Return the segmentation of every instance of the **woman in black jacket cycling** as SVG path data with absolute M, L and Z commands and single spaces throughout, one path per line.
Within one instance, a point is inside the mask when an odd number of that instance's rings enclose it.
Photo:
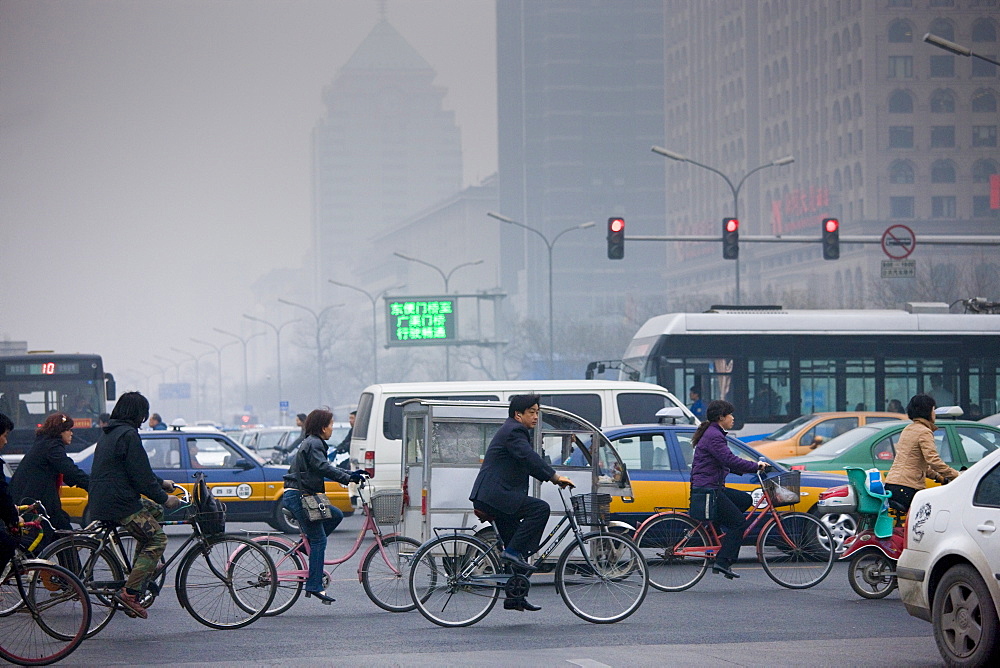
M 10 494 L 17 503 L 29 503 L 36 500 L 42 502 L 48 512 L 51 523 L 57 530 L 72 530 L 69 516 L 62 508 L 60 498 L 60 485 L 64 484 L 88 490 L 90 479 L 88 474 L 79 468 L 66 452 L 72 438 L 73 419 L 64 413 L 56 412 L 47 417 L 41 427 L 36 430 L 36 439 L 18 466 L 10 482 Z M 43 546 L 53 540 L 54 536 L 46 535 Z
M 315 597 L 325 604 L 329 604 L 336 600 L 325 594 L 322 583 L 327 537 L 343 521 L 343 513 L 336 507 L 330 506 L 331 518 L 319 521 L 310 521 L 302 503 L 302 494 L 325 493 L 325 478 L 344 484 L 361 481 L 362 475 L 360 471 L 348 472 L 333 465 L 328 459 L 328 442 L 333 430 L 333 413 L 324 409 L 315 409 L 307 416 L 304 427 L 305 436 L 284 478 L 283 505 L 296 517 L 302 531 L 309 540 L 309 573 L 305 586 L 306 597 Z

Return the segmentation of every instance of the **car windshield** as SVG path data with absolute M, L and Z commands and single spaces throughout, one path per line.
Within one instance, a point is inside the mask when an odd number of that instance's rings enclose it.
M 788 437 L 802 426 L 815 418 L 815 415 L 810 414 L 802 416 L 786 424 L 778 429 L 774 432 L 760 440 L 782 440 Z
M 839 436 L 835 437 L 811 451 L 810 455 L 817 455 L 829 457 L 833 457 L 842 453 L 868 437 L 878 432 L 881 428 L 873 427 L 858 427 Z

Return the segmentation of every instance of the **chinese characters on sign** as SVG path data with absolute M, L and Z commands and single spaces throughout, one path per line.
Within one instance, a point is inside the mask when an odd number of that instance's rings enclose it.
M 916 274 L 916 268 L 915 260 L 908 260 L 903 259 L 899 260 L 883 260 L 881 263 L 881 278 L 914 278 Z
M 445 344 L 454 342 L 456 335 L 456 320 L 457 316 L 456 299 L 444 297 L 413 297 L 405 299 L 388 300 L 386 304 L 387 308 L 387 345 L 422 345 Z

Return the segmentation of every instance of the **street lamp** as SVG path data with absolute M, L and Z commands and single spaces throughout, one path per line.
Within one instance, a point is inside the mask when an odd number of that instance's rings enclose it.
M 195 391 L 194 391 L 196 407 L 195 416 L 196 422 L 200 417 L 200 393 L 199 366 L 198 357 L 188 352 L 174 347 L 170 347 L 173 351 L 184 355 L 194 361 L 195 381 Z
M 733 217 L 739 220 L 738 207 L 738 200 L 739 192 L 746 181 L 753 174 L 766 168 L 783 166 L 793 163 L 795 159 L 793 156 L 786 156 L 758 166 L 745 173 L 736 186 L 724 172 L 715 168 L 696 161 L 683 155 L 658 146 L 652 146 L 651 151 L 674 161 L 685 162 L 701 167 L 718 175 L 724 180 L 731 190 L 733 197 Z M 735 260 L 735 301 L 738 306 L 741 302 L 740 291 L 740 268 L 738 254 Z
M 165 375 L 166 367 L 161 366 L 153 363 L 147 360 L 141 360 L 141 364 L 151 367 L 157 370 L 161 377 L 161 383 L 165 383 Z M 152 385 L 150 382 L 150 394 L 152 394 Z M 159 394 L 157 391 L 157 400 L 159 400 Z
M 191 337 L 190 341 L 207 346 L 215 350 L 217 357 L 218 383 L 218 419 L 221 424 L 226 424 L 223 416 L 222 385 L 222 349 L 237 342 L 234 341 L 218 346 L 207 341 Z
M 551 380 L 554 375 L 554 329 L 553 306 L 553 248 L 557 240 L 563 235 L 571 231 L 593 227 L 595 223 L 591 221 L 567 228 L 559 232 L 550 242 L 544 234 L 536 229 L 525 224 L 514 220 L 495 212 L 487 212 L 487 216 L 508 224 L 516 225 L 532 232 L 539 236 L 547 246 L 548 254 L 548 273 L 549 341 L 549 376 Z
M 482 264 L 484 260 L 480 259 L 459 264 L 446 273 L 438 267 L 426 261 L 397 252 L 392 253 L 402 259 L 427 266 L 437 271 L 441 276 L 443 280 L 445 293 L 448 294 L 449 290 L 449 282 L 452 275 L 460 268 Z M 450 344 L 446 344 L 445 348 L 446 356 L 446 380 L 450 380 Z
M 175 383 L 179 385 L 180 379 L 180 363 L 174 360 L 158 354 L 154 354 L 151 356 L 165 362 L 166 362 L 173 366 L 175 370 Z M 173 391 L 175 417 L 180 417 L 180 400 L 177 394 L 176 384 Z
M 242 344 L 243 360 L 244 410 L 248 410 L 249 403 L 248 396 L 248 378 L 247 355 L 247 343 L 255 337 L 264 335 L 263 331 L 252 334 L 248 337 L 244 338 L 234 333 L 218 328 L 213 328 L 214 331 L 233 337 Z
M 363 294 L 370 300 L 372 307 L 372 346 L 373 368 L 373 383 L 378 383 L 377 354 L 377 338 L 376 301 L 390 291 L 404 288 L 405 284 L 396 285 L 386 288 L 374 296 L 367 291 L 356 286 L 329 279 L 328 278 L 328 282 L 332 284 L 354 290 Z
M 937 47 L 961 56 L 977 58 L 996 65 L 1000 66 L 1000 62 L 983 55 L 975 53 L 971 49 L 930 33 L 926 33 L 923 38 L 923 41 Z
M 285 414 L 281 411 L 282 391 L 281 361 L 280 352 L 280 331 L 286 326 L 300 321 L 299 319 L 291 320 L 278 326 L 264 319 L 253 316 L 245 313 L 244 317 L 252 321 L 264 324 L 272 328 L 276 334 L 277 383 L 279 415 L 280 413 L 283 426 Z
M 312 315 L 316 322 L 315 333 L 315 338 L 317 362 L 317 399 L 316 406 L 322 405 L 322 383 L 323 361 L 321 338 L 321 322 L 326 313 L 333 309 L 344 306 L 344 304 L 337 304 L 328 306 L 318 312 L 304 305 L 282 298 L 278 298 L 277 301 L 306 311 Z

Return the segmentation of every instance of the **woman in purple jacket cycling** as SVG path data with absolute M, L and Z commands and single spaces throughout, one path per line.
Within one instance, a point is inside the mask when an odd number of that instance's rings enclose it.
M 706 420 L 701 423 L 691 440 L 694 450 L 691 475 L 691 493 L 714 492 L 716 497 L 716 511 L 714 520 L 719 530 L 725 532 L 721 540 L 721 548 L 712 569 L 714 573 L 722 573 L 727 579 L 739 578 L 731 567 L 738 557 L 746 521 L 743 513 L 754 503 L 749 493 L 725 487 L 725 479 L 730 472 L 742 474 L 754 472 L 767 466 L 765 462 L 751 462 L 735 455 L 728 446 L 726 435 L 734 422 L 734 406 L 725 400 L 712 400 L 706 409 Z

